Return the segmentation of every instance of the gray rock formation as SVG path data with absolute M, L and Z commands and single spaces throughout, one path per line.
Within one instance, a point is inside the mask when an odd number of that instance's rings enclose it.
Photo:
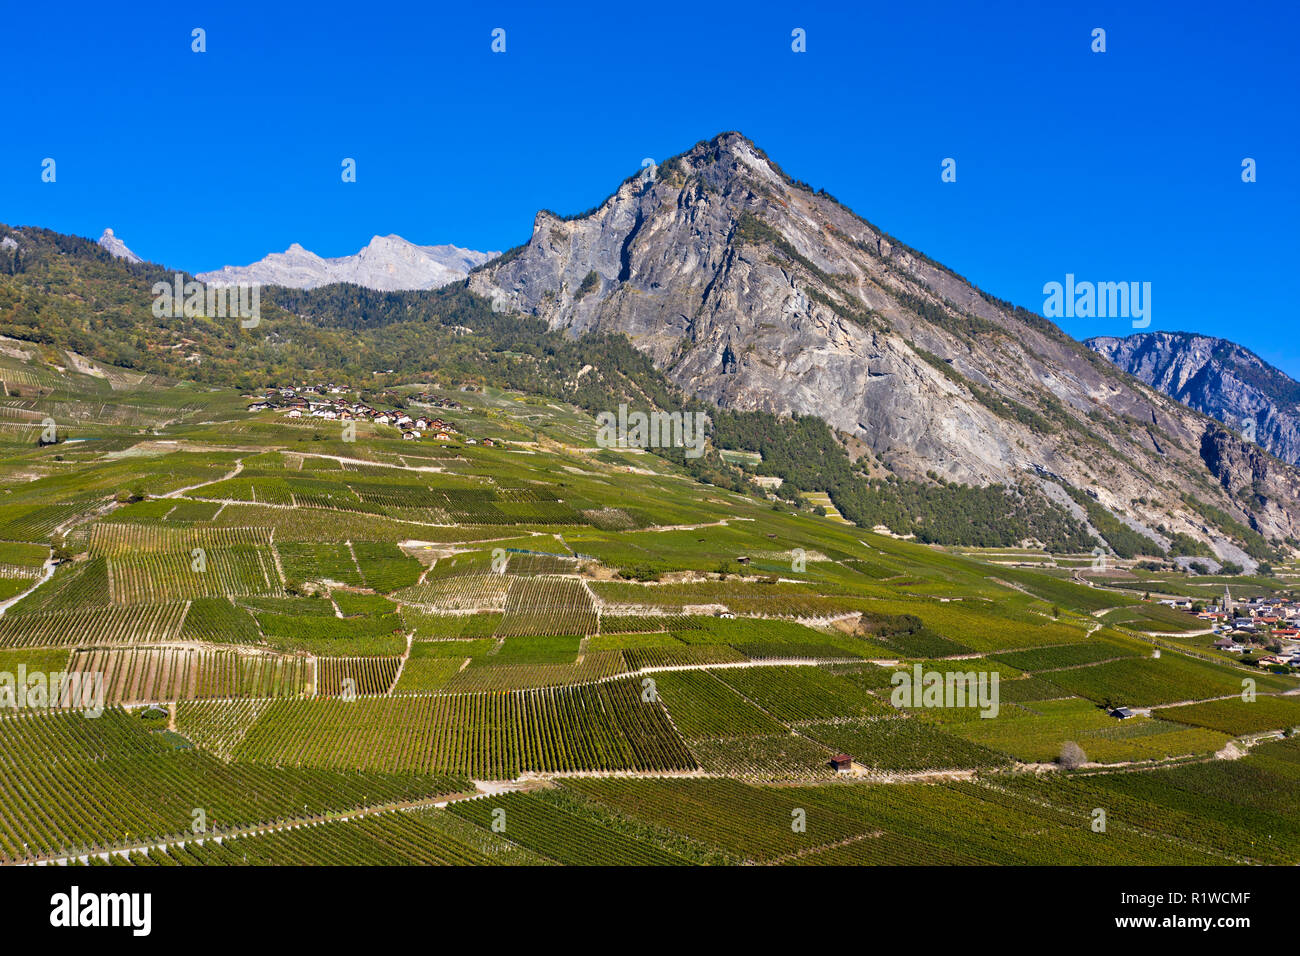
M 539 212 L 528 243 L 471 274 L 469 287 L 501 308 L 543 318 L 554 330 L 623 332 L 682 388 L 726 408 L 818 415 L 900 477 L 925 480 L 928 472 L 965 484 L 1065 482 L 1088 491 L 1125 522 L 1213 542 L 1204 522 L 1180 497 L 1187 492 L 1274 540 L 1300 533 L 1300 503 L 1292 498 L 1264 511 L 1231 496 L 1208 470 L 1199 450 L 1210 420 L 1114 368 L 1045 319 L 985 295 L 950 271 L 883 233 L 826 195 L 794 182 L 742 135 L 730 132 L 698 145 L 649 174 L 630 177 L 594 212 L 573 220 Z
M 1215 418 L 1249 438 L 1253 422 L 1254 440 L 1274 455 L 1291 464 L 1300 464 L 1300 384 L 1250 351 L 1230 341 L 1196 334 L 1159 332 L 1135 334 L 1121 338 L 1101 337 L 1089 339 L 1084 343 L 1128 373 L 1194 409 Z
M 138 263 L 142 261 L 139 257 L 130 250 L 123 241 L 115 236 L 112 228 L 106 228 L 98 241 L 98 245 L 106 250 L 115 257 L 134 263 Z
M 473 251 L 450 245 L 418 246 L 394 235 L 384 237 L 376 236 L 355 255 L 325 259 L 294 243 L 283 253 L 274 253 L 248 266 L 226 266 L 219 270 L 197 274 L 197 279 L 211 285 L 224 286 L 241 282 L 309 289 L 333 283 L 344 282 L 382 291 L 434 289 L 465 278 L 469 270 L 495 257 L 498 253 Z

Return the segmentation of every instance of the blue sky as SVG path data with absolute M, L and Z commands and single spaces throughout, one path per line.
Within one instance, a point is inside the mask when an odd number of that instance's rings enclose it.
M 1300 378 L 1300 347 L 1292 329 L 1300 205 L 1294 40 L 1300 21 L 1296 3 L 748 3 L 544 4 L 171 3 L 10 5 L 0 37 L 0 58 L 8 81 L 0 156 L 0 221 L 97 237 L 107 225 L 143 257 L 193 271 L 250 262 L 296 241 L 323 255 L 349 255 L 377 234 L 396 233 L 416 242 L 501 250 L 525 240 L 538 207 L 573 213 L 599 203 L 648 156 L 661 160 L 723 130 L 740 129 L 792 175 L 830 192 L 865 218 L 1001 297 L 1041 312 L 1043 284 L 1073 273 L 1081 280 L 1152 282 L 1152 329 L 1193 330 L 1234 338 Z M 1075 336 L 1129 333 L 1128 320 L 1063 320 Z M 342 158 L 357 159 L 357 183 L 341 182 Z M 1258 161 L 1258 182 L 1240 181 L 1244 157 Z M 57 161 L 57 183 L 39 181 L 44 157 Z M 207 53 L 191 52 L 192 28 L 206 29 Z M 491 30 L 506 29 L 506 54 L 491 53 Z M 940 182 L 940 162 L 957 160 L 957 182 Z M 1091 53 L 1091 30 L 1107 31 L 1107 52 Z M 807 53 L 791 52 L 791 30 L 806 30 Z

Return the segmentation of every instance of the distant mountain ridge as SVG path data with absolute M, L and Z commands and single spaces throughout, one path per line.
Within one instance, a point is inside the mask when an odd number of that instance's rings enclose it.
M 1246 348 L 1223 338 L 1183 332 L 1148 332 L 1121 337 L 1096 337 L 1085 340 L 1085 344 L 1143 382 L 1246 435 L 1278 458 L 1291 464 L 1300 464 L 1300 384 Z
M 354 255 L 331 258 L 322 257 L 294 242 L 284 253 L 273 253 L 247 266 L 226 266 L 219 270 L 196 274 L 196 278 L 211 285 L 224 286 L 242 282 L 302 289 L 310 289 L 341 282 L 381 291 L 426 290 L 435 289 L 466 278 L 470 270 L 497 256 L 497 252 L 480 252 L 451 245 L 419 246 L 395 235 L 373 237 L 369 243 Z

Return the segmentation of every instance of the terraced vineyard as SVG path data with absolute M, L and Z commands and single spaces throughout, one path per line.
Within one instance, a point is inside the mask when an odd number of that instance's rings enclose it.
M 637 684 L 626 681 L 574 688 L 508 693 L 447 694 L 353 700 L 279 701 L 260 707 L 247 728 L 240 728 L 237 743 L 229 735 L 215 736 L 212 728 L 230 725 L 225 704 L 186 704 L 178 714 L 177 724 L 184 734 L 192 732 L 219 752 L 229 752 L 240 760 L 275 765 L 342 767 L 427 773 L 458 773 L 481 778 L 509 777 L 523 771 L 550 772 L 606 770 L 691 770 L 695 765 L 660 705 L 643 701 Z
M 586 412 L 496 389 L 451 394 L 463 434 L 491 435 L 495 444 L 418 443 L 363 430 L 357 442 L 269 413 L 247 414 L 239 395 L 175 396 L 161 380 L 127 419 L 153 422 L 166 439 L 113 422 L 95 442 L 42 447 L 0 426 L 0 469 L 7 477 L 0 532 L 0 862 L 72 858 L 93 865 L 491 865 L 1300 863 L 1297 675 L 1212 647 L 1198 617 L 1144 600 L 1132 587 L 1088 586 L 1066 577 L 1089 563 L 1031 548 L 941 550 L 870 532 L 718 483 L 706 485 L 666 458 L 591 451 Z M 25 691 L 67 672 L 104 691 L 100 718 L 66 694 L 51 701 Z M 952 675 L 998 677 L 996 715 L 943 697 Z M 41 365 L 39 380 L 65 383 L 66 405 L 107 423 L 100 389 Z M 895 702 L 894 690 L 919 671 L 938 676 L 937 695 Z M 1114 826 L 1101 837 L 1088 824 L 1094 807 L 1108 807 Z
M 81 650 L 74 652 L 68 666 L 69 673 L 102 676 L 107 701 L 116 704 L 130 704 L 200 698 L 295 696 L 302 694 L 311 681 L 309 662 L 304 658 L 238 653 L 233 651 L 203 650 L 182 647 Z
M 153 524 L 100 522 L 91 526 L 88 541 L 90 553 L 112 556 L 127 556 L 143 552 L 159 552 L 188 551 L 194 548 L 217 549 L 270 544 L 270 531 L 264 528 L 178 528 Z
M 351 771 L 285 770 L 223 763 L 156 728 L 138 716 L 113 708 L 94 721 L 72 713 L 0 718 L 0 791 L 6 811 L 0 818 L 0 861 L 13 862 L 56 851 L 82 852 L 135 839 L 193 835 L 194 809 L 203 809 L 206 822 L 217 833 L 266 822 L 300 812 L 310 814 L 374 804 L 432 797 L 468 786 L 463 781 L 423 776 L 388 776 Z M 201 792 L 204 806 L 196 808 L 194 796 Z M 61 755 L 56 763 L 49 760 L 51 752 Z
M 182 598 L 230 596 L 276 595 L 282 593 L 282 584 L 270 549 L 253 546 L 235 546 L 227 548 L 181 552 L 155 552 L 108 558 L 109 589 L 113 603 L 129 605 L 166 602 Z
M 513 579 L 506 597 L 503 618 L 497 632 L 498 636 L 507 637 L 513 635 L 581 635 L 595 633 L 598 625 L 593 601 L 581 581 L 558 577 L 526 577 Z
M 112 861 L 141 865 L 186 866 L 278 866 L 307 865 L 424 866 L 487 865 L 510 862 L 529 864 L 538 862 L 501 840 L 494 854 L 485 853 L 470 841 L 461 840 L 425 822 L 428 818 L 412 812 L 392 811 L 351 819 L 316 822 L 305 826 L 215 840 L 189 840 L 158 848 L 132 852 L 126 858 L 112 856 Z M 101 857 L 92 857 L 90 862 L 99 862 Z
M 317 660 L 318 689 L 321 696 L 376 695 L 387 693 L 394 684 L 401 665 L 401 658 L 362 657 L 358 658 L 321 658 Z
M 184 603 L 125 607 L 105 607 L 74 611 L 50 611 L 27 614 L 10 613 L 0 619 L 0 647 L 38 647 L 84 645 L 104 645 L 165 642 L 175 640 L 179 634 L 187 609 Z

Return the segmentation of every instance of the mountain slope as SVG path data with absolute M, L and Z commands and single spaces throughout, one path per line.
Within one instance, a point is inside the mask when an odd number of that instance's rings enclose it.
M 212 285 L 223 286 L 242 282 L 306 289 L 344 282 L 382 291 L 434 289 L 465 278 L 469 270 L 495 257 L 497 252 L 482 253 L 450 245 L 418 246 L 394 235 L 373 237 L 369 244 L 354 255 L 334 258 L 323 258 L 295 243 L 283 253 L 274 253 L 248 266 L 226 266 L 219 270 L 197 274 L 198 279 Z
M 568 333 L 623 332 L 684 390 L 726 408 L 821 416 L 864 456 L 865 473 L 923 480 L 928 476 L 974 485 L 1030 483 L 1095 525 L 1094 502 L 1160 549 L 1178 549 L 1189 539 L 1209 544 L 1222 559 L 1250 563 L 1238 540 L 1184 500 L 1188 496 L 1273 541 L 1298 537 L 1300 502 L 1271 499 L 1267 510 L 1229 495 L 1201 455 L 1210 421 L 1105 363 L 1044 319 L 988 297 L 958 276 L 900 244 L 824 194 L 792 181 L 744 136 L 728 132 L 661 165 L 653 177 L 633 176 L 594 212 L 569 220 L 541 211 L 528 243 L 471 274 L 468 287 L 504 307 L 533 315 Z M 1286 481 L 1269 489 L 1282 496 L 1292 475 Z
M 729 133 L 663 164 L 652 182 L 631 178 L 595 212 L 570 219 L 540 212 L 530 242 L 473 271 L 468 281 L 431 291 L 381 292 L 343 283 L 310 290 L 265 288 L 260 323 L 253 327 L 218 316 L 153 316 L 153 285 L 174 280 L 160 265 L 128 263 L 88 240 L 30 227 L 0 227 L 0 334 L 78 353 L 93 361 L 249 390 L 287 381 L 341 381 L 374 390 L 402 382 L 475 381 L 568 401 L 594 412 L 630 405 L 710 411 L 714 449 L 683 464 L 692 474 L 731 488 L 755 490 L 744 473 L 717 458 L 717 447 L 760 452 L 760 473 L 784 478 L 779 494 L 790 502 L 822 490 L 851 521 L 932 542 L 1003 547 L 1033 538 L 1058 552 L 1090 550 L 1095 536 L 1121 555 L 1210 556 L 1250 568 L 1300 544 L 1300 473 L 1203 416 L 1124 373 L 1038 316 L 996 300 L 857 217 L 829 196 L 792 181 L 742 136 Z
M 1192 333 L 1155 332 L 1135 334 L 1124 337 L 1094 337 L 1084 343 L 1124 370 L 1169 396 L 1250 436 L 1275 456 L 1293 465 L 1300 463 L 1300 384 L 1244 347 L 1224 339 Z

